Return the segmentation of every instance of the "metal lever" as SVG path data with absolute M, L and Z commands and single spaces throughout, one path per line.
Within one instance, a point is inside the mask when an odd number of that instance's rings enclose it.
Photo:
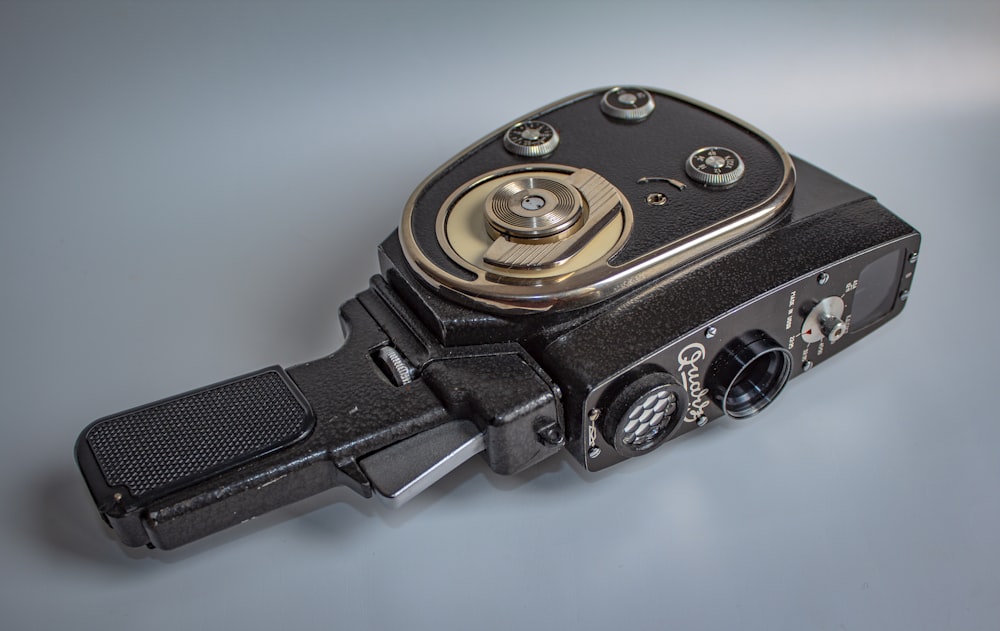
M 472 457 L 485 449 L 484 432 L 480 431 L 473 422 L 462 420 L 456 420 L 423 432 L 392 445 L 359 461 L 359 465 L 381 498 L 392 507 L 401 506 Z

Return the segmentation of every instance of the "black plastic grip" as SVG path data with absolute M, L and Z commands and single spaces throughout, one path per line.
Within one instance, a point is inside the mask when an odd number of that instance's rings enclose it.
M 540 440 L 539 421 L 559 420 L 557 389 L 519 346 L 513 344 L 446 348 L 435 345 L 413 320 L 402 320 L 404 310 L 383 280 L 375 278 L 372 288 L 340 307 L 346 336 L 344 345 L 332 354 L 288 369 L 270 368 L 98 420 L 85 429 L 76 443 L 76 458 L 99 512 L 124 545 L 174 548 L 334 487 L 345 486 L 369 498 L 374 484 L 359 463 L 394 445 L 416 446 L 412 439 L 461 418 L 470 421 L 488 451 L 487 461 L 496 472 L 514 473 L 558 451 L 562 440 Z M 402 386 L 390 381 L 375 359 L 379 349 L 391 345 L 421 369 L 416 379 Z M 425 460 L 411 465 L 438 466 Z
M 82 433 L 76 445 L 77 461 L 98 507 L 105 516 L 145 504 L 180 488 L 219 474 L 267 453 L 289 446 L 308 435 L 315 423 L 310 407 L 282 368 L 272 367 L 98 420 Z

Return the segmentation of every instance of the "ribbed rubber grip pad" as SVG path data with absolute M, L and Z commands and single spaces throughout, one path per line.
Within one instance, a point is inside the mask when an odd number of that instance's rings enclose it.
M 148 495 L 159 496 L 171 490 L 224 471 L 263 454 L 294 442 L 308 433 L 313 424 L 311 412 L 294 385 L 280 368 L 271 368 L 97 421 L 84 432 L 84 440 L 108 489 L 126 489 L 134 500 Z M 98 480 L 89 479 L 93 491 Z

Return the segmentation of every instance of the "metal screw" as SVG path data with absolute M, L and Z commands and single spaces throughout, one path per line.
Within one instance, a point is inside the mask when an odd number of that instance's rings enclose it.
M 713 326 L 709 326 L 705 331 L 704 335 L 708 339 L 714 338 L 717 333 L 717 328 Z
M 596 458 L 600 456 L 602 452 L 600 448 L 595 446 L 591 448 L 588 452 L 588 457 L 592 459 Z
M 906 301 L 908 298 L 909 294 L 909 290 L 903 290 L 899 295 L 899 300 L 902 301 Z
M 594 408 L 589 411 L 588 416 L 589 421 L 596 421 L 600 417 L 601 413 L 600 409 Z
M 806 372 L 813 368 L 814 364 L 812 361 L 807 361 L 803 362 L 802 368 L 802 372 Z
M 118 492 L 114 493 L 113 498 L 116 503 L 122 501 L 123 497 L 122 493 Z
M 666 204 L 668 200 L 666 196 L 662 193 L 658 192 L 651 192 L 646 197 L 646 201 L 649 205 L 656 206 L 662 206 Z
M 707 424 L 709 420 L 708 417 L 703 415 L 697 421 L 697 426 L 702 427 Z
M 822 273 L 818 276 L 817 281 L 820 285 L 825 285 L 830 279 L 830 278 L 829 274 L 824 272 L 825 273 Z
M 914 264 L 917 262 L 918 258 L 918 252 L 914 252 L 910 255 L 909 259 L 909 263 Z
M 546 420 L 542 426 L 538 428 L 537 433 L 542 442 L 552 445 L 561 445 L 565 438 L 562 429 L 556 421 Z

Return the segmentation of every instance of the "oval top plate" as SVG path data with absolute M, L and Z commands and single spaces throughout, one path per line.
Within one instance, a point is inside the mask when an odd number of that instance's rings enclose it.
M 656 102 L 654 111 L 643 121 L 621 121 L 602 112 L 600 104 L 606 88 L 573 95 L 522 117 L 481 139 L 430 175 L 413 193 L 405 206 L 400 228 L 400 241 L 408 263 L 426 283 L 449 298 L 494 313 L 565 311 L 593 304 L 654 279 L 706 253 L 743 238 L 781 217 L 792 195 L 795 178 L 791 157 L 773 140 L 754 127 L 718 109 L 666 91 L 645 88 Z M 489 180 L 491 174 L 547 170 L 549 164 L 553 171 L 572 169 L 593 171 L 609 182 L 622 197 L 622 231 L 612 247 L 584 265 L 557 266 L 541 274 L 516 274 L 463 258 L 439 227 L 446 223 L 457 202 L 473 183 Z M 731 187 L 707 186 L 689 177 L 684 164 L 692 152 L 707 146 L 727 147 L 741 155 L 746 174 Z M 503 138 L 510 125 L 527 120 L 541 120 L 558 130 L 561 143 L 545 160 L 512 154 L 504 148 Z

